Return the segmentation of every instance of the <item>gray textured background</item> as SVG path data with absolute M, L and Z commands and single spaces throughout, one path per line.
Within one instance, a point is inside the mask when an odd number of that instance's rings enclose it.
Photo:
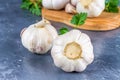
M 26 49 L 22 46 L 20 38 L 20 32 L 23 28 L 28 26 L 33 23 L 37 21 L 35 20 L 40 20 L 40 17 L 35 16 L 28 12 L 28 11 L 20 9 L 20 5 L 21 1 L 19 0 L 0 0 L 0 80 L 120 80 L 120 28 L 118 29 L 106 32 L 97 32 L 81 30 L 90 36 L 93 44 L 94 46 L 94 50 L 95 58 L 94 62 L 90 65 L 88 67 L 84 72 L 80 73 L 67 73 L 57 68 L 56 68 L 50 55 L 50 51 L 48 54 L 44 55 L 36 55 L 31 53 Z M 53 25 L 57 27 L 57 29 L 66 25 L 58 23 L 52 22 Z

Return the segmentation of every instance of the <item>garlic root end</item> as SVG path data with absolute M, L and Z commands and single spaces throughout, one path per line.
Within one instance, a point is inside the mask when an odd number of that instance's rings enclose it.
M 82 51 L 81 47 L 78 43 L 74 42 L 70 42 L 72 43 L 69 43 L 65 46 L 64 51 L 64 53 L 63 54 L 68 58 L 73 60 L 81 58 Z

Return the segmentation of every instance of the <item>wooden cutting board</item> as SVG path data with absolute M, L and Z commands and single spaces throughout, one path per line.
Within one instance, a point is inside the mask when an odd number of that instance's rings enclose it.
M 86 30 L 102 31 L 111 30 L 116 29 L 116 28 L 120 27 L 120 13 L 113 13 L 103 12 L 99 17 L 93 18 L 87 18 L 87 19 L 84 25 L 78 26 L 78 27 L 70 23 L 71 19 L 73 15 L 71 14 L 66 13 L 64 10 L 58 11 L 54 10 L 50 10 L 43 8 L 42 11 L 42 16 L 46 19 L 58 22 L 64 23 L 72 27 Z

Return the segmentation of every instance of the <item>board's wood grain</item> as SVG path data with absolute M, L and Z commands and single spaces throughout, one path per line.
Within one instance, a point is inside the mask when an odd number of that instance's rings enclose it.
M 103 12 L 99 17 L 93 18 L 87 18 L 87 19 L 84 25 L 80 26 L 79 26 L 76 28 L 88 30 L 103 31 L 115 29 L 119 27 L 120 27 L 120 13 L 113 13 Z M 50 10 L 43 8 L 42 11 L 42 16 L 47 19 L 50 20 L 58 22 L 64 23 L 72 27 L 76 27 L 76 26 L 70 23 L 70 21 L 73 15 L 71 14 L 66 13 L 64 10 L 59 11 L 51 10 Z

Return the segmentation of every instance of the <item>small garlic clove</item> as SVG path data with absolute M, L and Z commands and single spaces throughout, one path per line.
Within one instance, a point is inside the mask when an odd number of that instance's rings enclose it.
M 77 13 L 77 12 L 74 6 L 73 6 L 69 3 L 68 3 L 65 8 L 65 12 L 74 14 Z

